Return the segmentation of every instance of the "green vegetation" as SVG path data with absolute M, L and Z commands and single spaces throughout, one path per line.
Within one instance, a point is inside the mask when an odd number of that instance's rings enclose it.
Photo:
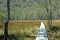
M 49 1 L 47 0 L 48 1 L 44 0 L 10 0 L 10 11 L 11 9 L 10 13 L 11 11 L 10 18 L 12 20 L 30 20 L 33 19 L 31 20 L 44 19 L 48 19 L 48 13 L 50 12 L 50 8 Z M 52 15 L 52 19 L 60 19 L 60 0 L 51 0 L 51 5 Z M 5 16 L 0 16 L 1 18 L 0 19 L 5 19 L 3 20 L 7 19 L 7 3 L 6 5 L 7 1 L 8 0 L 1 0 L 0 3 L 0 14 Z M 46 7 L 46 2 L 47 4 L 47 8 L 49 9 L 47 14 Z
M 42 18 L 43 20 L 47 20 L 48 19 L 48 22 L 47 21 L 44 21 L 45 25 L 46 25 L 46 29 L 47 29 L 48 36 L 50 40 L 59 40 L 60 39 L 60 35 L 59 34 L 60 34 L 59 30 L 60 31 L 60 20 L 59 19 L 60 19 L 60 0 L 10 0 L 10 19 L 8 19 L 7 0 L 0 0 L 0 21 L 3 21 L 3 22 L 0 22 L 0 35 L 3 35 L 4 34 L 4 28 L 5 28 L 9 30 L 5 30 L 8 31 L 9 36 L 8 37 L 9 39 L 12 39 L 14 37 L 14 39 L 16 39 L 16 40 L 34 40 L 35 39 L 35 35 L 37 35 L 37 33 L 40 25 L 40 21 L 36 21 L 36 20 L 41 20 Z M 9 27 L 7 26 L 8 24 L 7 20 L 13 20 L 13 21 L 11 21 L 9 22 Z M 28 21 L 22 21 L 22 20 L 28 20 Z M 18 20 L 18 21 L 14 21 L 14 20 Z M 32 22 L 31 20 L 33 20 Z M 10 36 L 12 36 L 11 38 Z M 56 20 L 54 21 L 54 20 Z M 5 24 L 7 24 L 5 25 Z M 6 21 L 5 20 L 6 20 Z M 20 20 L 20 21 L 19 20 Z M 29 21 L 30 20 L 30 21 Z M 4 26 L 5 26 L 5 27 Z M 6 32 L 7 33 L 7 32 Z

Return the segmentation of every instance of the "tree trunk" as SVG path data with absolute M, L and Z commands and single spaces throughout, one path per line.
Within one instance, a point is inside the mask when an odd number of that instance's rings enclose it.
M 6 22 L 5 25 L 4 37 L 4 40 L 7 40 L 8 34 L 8 22 Z
M 50 30 L 52 27 L 52 9 L 51 4 L 51 0 L 49 0 L 50 8 L 50 16 L 49 14 L 50 18 L 49 17 L 50 20 Z
M 8 16 L 7 14 L 8 18 L 6 20 L 5 24 L 4 35 L 4 40 L 7 40 L 8 34 L 8 25 L 10 18 L 10 5 L 9 1 L 11 0 L 7 0 L 7 4 Z

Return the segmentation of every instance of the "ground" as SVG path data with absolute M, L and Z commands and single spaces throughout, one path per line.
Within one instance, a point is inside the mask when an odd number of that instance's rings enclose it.
M 37 33 L 39 29 L 41 20 L 30 20 L 18 21 L 20 20 L 16 21 L 18 20 L 12 20 L 14 21 L 10 21 L 9 24 L 8 30 L 9 36 L 8 36 L 11 40 L 13 36 L 13 40 L 35 40 Z M 52 25 L 53 29 L 52 27 L 52 30 L 49 30 L 48 24 L 47 20 L 42 20 L 44 23 L 46 27 L 46 29 L 48 36 L 49 40 L 60 40 L 60 20 L 53 20 Z M 3 35 L 4 33 L 4 22 L 0 21 L 0 35 Z M 11 37 L 10 38 L 10 36 L 11 36 Z

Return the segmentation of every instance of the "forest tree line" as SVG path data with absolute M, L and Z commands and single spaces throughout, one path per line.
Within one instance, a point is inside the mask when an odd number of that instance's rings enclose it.
M 60 19 L 60 0 L 10 0 L 10 20 L 41 20 L 41 19 L 45 20 L 52 19 L 56 19 L 54 20 Z M 7 0 L 0 0 L 0 20 L 7 20 Z

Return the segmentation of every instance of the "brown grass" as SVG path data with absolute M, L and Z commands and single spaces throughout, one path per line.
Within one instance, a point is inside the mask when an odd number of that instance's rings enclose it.
M 39 31 L 40 23 L 42 21 L 38 20 L 33 21 L 31 20 L 32 21 L 26 20 L 28 21 L 24 20 L 26 21 L 10 21 L 9 24 L 8 30 L 9 34 L 27 34 L 32 36 L 37 35 L 38 29 Z M 60 38 L 55 38 L 59 36 L 60 32 L 59 33 L 60 30 L 56 32 L 47 32 L 49 35 L 50 33 L 49 38 L 52 40 L 60 40 Z M 60 27 L 60 20 L 53 20 L 52 25 L 56 27 Z M 3 32 L 4 28 L 4 23 L 2 22 L 0 22 L 0 25 L 3 27 L 1 28 L 0 29 L 1 32 L 0 33 L 1 35 L 4 31 Z M 48 26 L 48 21 L 47 20 L 43 20 L 44 23 L 47 28 Z M 33 40 L 30 38 L 26 38 L 27 40 L 29 39 Z M 56 34 L 57 34 L 57 35 L 56 36 Z M 52 37 L 52 35 L 53 35 L 53 36 Z
M 10 34 L 15 33 L 22 33 L 27 31 L 27 33 L 29 29 L 29 33 L 31 33 L 37 30 L 38 31 L 40 24 L 41 21 L 39 20 L 34 20 L 36 21 L 29 20 L 31 21 L 27 20 L 28 21 L 24 20 L 26 21 L 10 21 L 9 24 L 8 30 L 9 28 L 8 32 L 9 30 L 9 34 L 12 33 Z M 53 20 L 52 25 L 55 26 L 60 26 L 60 20 Z M 0 25 L 2 29 L 3 27 L 2 32 L 4 28 L 4 23 L 0 21 Z M 48 25 L 48 21 L 47 20 L 43 20 L 44 23 L 47 27 Z M 1 29 L 0 28 L 0 30 L 1 30 Z M 31 32 L 31 30 L 32 30 L 32 31 Z

